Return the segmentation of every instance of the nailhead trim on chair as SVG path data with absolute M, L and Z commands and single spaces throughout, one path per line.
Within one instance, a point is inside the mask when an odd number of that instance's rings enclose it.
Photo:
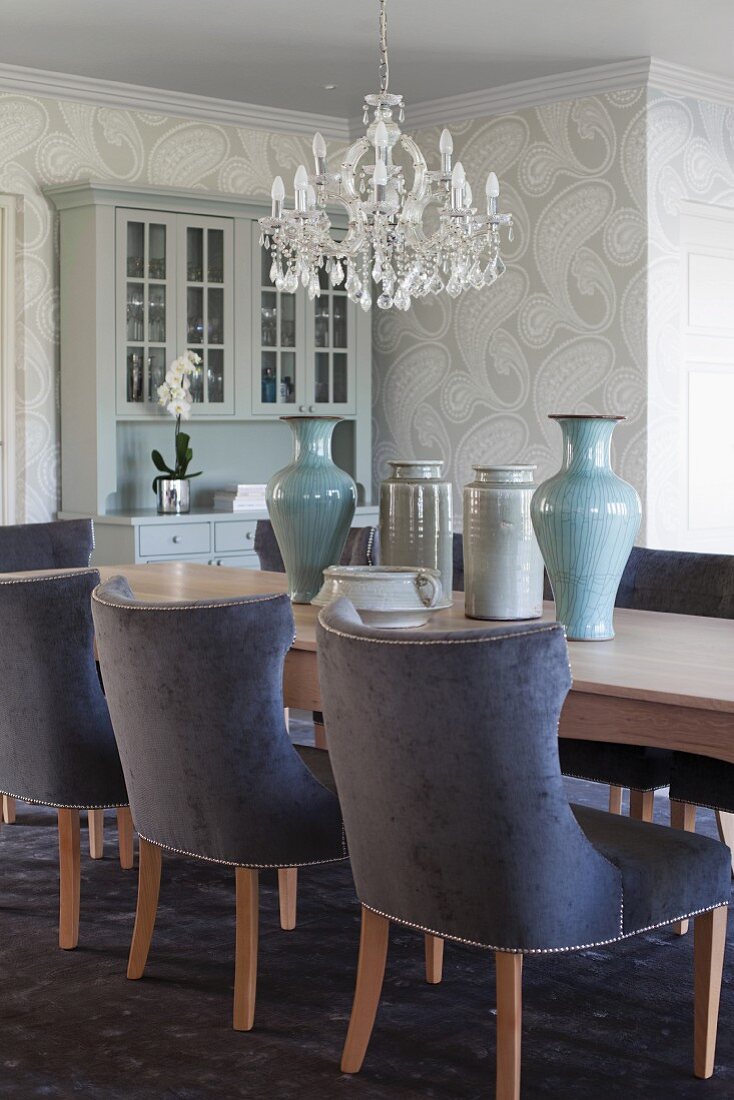
M 26 577 L 18 577 L 14 579 L 8 579 L 0 580 L 0 585 L 6 585 L 34 583 L 66 578 L 70 576 L 99 575 L 98 569 L 94 568 L 80 567 L 76 569 L 69 569 L 62 573 L 46 573 L 42 576 Z
M 519 631 L 509 634 L 504 634 L 478 638 L 426 639 L 397 640 L 366 637 L 337 630 L 329 626 L 324 621 L 320 612 L 319 617 L 319 623 L 325 631 L 336 636 L 359 642 L 397 646 L 419 646 L 478 644 L 492 642 L 548 632 L 556 632 L 559 628 L 565 631 L 561 624 L 553 623 L 547 626 L 525 631 Z
M 363 906 L 378 915 L 398 924 L 409 927 L 426 934 L 471 946 L 503 953 L 522 954 L 559 954 L 579 950 L 584 950 L 608 945 L 684 920 L 689 919 L 729 904 L 729 898 L 719 903 L 628 932 L 623 932 L 620 924 L 620 935 L 612 938 L 585 944 L 554 948 L 535 948 L 523 949 L 495 946 L 467 939 L 448 933 L 435 930 L 391 915 L 362 902 Z
M 92 600 L 104 606 L 133 611 L 165 612 L 210 609 L 219 609 L 226 607 L 249 605 L 281 599 L 285 594 L 281 593 L 238 600 L 234 599 L 224 599 L 215 603 L 194 602 L 189 604 L 181 603 L 169 603 L 151 604 L 119 602 L 112 602 L 102 599 L 97 593 L 102 584 L 92 592 Z
M 254 869 L 275 869 L 305 867 L 343 861 L 348 855 L 344 827 L 342 823 L 342 856 L 327 859 L 314 860 L 298 863 L 289 862 L 281 863 L 240 863 L 207 856 L 178 848 L 147 837 L 143 833 L 138 833 L 139 838 L 145 840 L 149 843 L 168 851 L 209 862 L 226 866 L 243 867 Z
M 63 804 L 31 798 L 25 795 L 20 795 L 4 790 L 0 789 L 0 794 L 17 799 L 26 803 L 31 804 L 45 806 L 58 809 L 77 809 L 81 810 L 100 809 L 106 809 L 129 808 L 129 803 L 112 804 L 108 803 L 102 804 L 85 804 L 79 805 Z
M 376 527 L 370 527 L 370 533 L 368 537 L 368 541 L 366 551 L 367 564 L 371 566 L 375 564 L 373 558 L 373 548 L 376 531 Z

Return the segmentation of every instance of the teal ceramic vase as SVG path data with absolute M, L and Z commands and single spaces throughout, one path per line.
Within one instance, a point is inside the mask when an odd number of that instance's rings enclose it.
M 273 476 L 268 483 L 266 491 L 267 508 L 286 568 L 290 600 L 295 603 L 309 603 L 322 586 L 324 568 L 338 563 L 349 531 L 357 500 L 357 491 L 353 479 L 332 461 L 331 441 L 334 428 L 341 417 L 281 417 L 290 427 L 294 435 L 294 457 L 292 462 Z
M 531 504 L 532 521 L 554 593 L 557 620 L 564 624 L 570 640 L 604 640 L 613 638 L 613 607 L 620 581 L 640 525 L 641 502 L 634 488 L 615 474 L 611 467 L 611 440 L 614 429 L 623 416 L 553 415 L 563 433 L 564 459 L 560 471 L 537 488 Z

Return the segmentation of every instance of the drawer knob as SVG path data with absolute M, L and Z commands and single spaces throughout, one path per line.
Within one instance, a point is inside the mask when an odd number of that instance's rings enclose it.
M 179 544 L 181 541 L 181 536 L 179 535 L 174 535 L 172 538 L 172 542 L 175 544 Z
M 252 540 L 253 536 L 252 532 L 251 531 L 247 531 L 246 534 L 246 539 L 248 540 Z

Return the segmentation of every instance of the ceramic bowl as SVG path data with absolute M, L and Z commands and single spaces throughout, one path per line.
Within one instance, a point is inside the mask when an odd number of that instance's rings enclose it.
M 332 566 L 324 569 L 324 584 L 312 603 L 317 606 L 324 606 L 342 595 L 351 601 L 365 624 L 390 628 L 418 627 L 425 624 L 433 611 L 451 606 L 451 599 L 444 598 L 438 570 L 426 568 L 401 566 Z

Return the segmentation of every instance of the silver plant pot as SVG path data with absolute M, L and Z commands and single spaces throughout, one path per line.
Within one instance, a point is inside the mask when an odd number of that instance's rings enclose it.
M 159 514 L 184 514 L 190 511 L 190 485 L 188 479 L 160 479 L 157 483 L 157 489 L 158 499 L 157 510 Z

